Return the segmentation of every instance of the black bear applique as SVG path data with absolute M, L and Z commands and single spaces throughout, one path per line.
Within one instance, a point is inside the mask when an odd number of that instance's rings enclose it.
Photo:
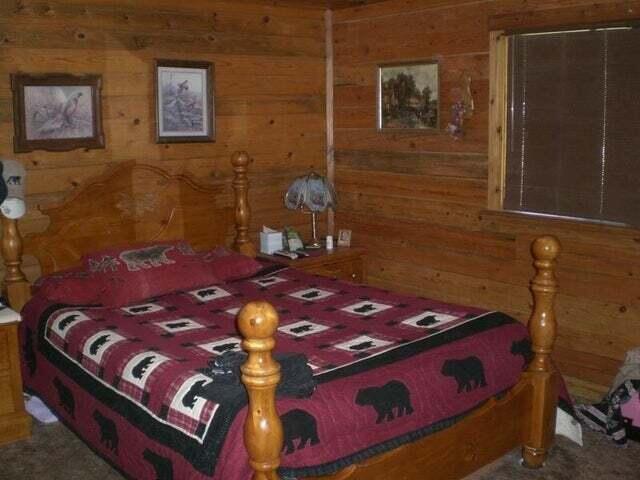
M 227 343 L 213 347 L 213 350 L 219 353 L 224 353 L 224 352 L 233 350 L 238 346 L 238 342 L 229 342 L 231 343 Z
M 191 325 L 189 324 L 191 323 L 184 321 L 181 321 L 177 322 L 167 323 L 165 326 L 170 329 L 174 329 L 183 328 Z
M 368 349 L 374 347 L 374 343 L 371 341 L 366 341 L 358 344 L 352 345 L 348 348 L 351 350 L 360 351 Z
M 377 414 L 376 424 L 380 424 L 383 420 L 391 421 L 398 417 L 412 414 L 414 410 L 411 404 L 409 390 L 401 381 L 393 380 L 380 387 L 370 387 L 359 390 L 356 397 L 355 403 L 360 406 L 372 406 Z
M 58 325 L 59 330 L 62 332 L 72 323 L 73 323 L 81 316 L 77 314 L 71 314 L 73 315 L 69 315 L 61 320 Z
M 197 294 L 199 297 L 204 298 L 212 296 L 216 294 L 217 290 L 214 288 L 209 288 L 207 289 L 198 291 Z
M 25 332 L 25 339 L 23 347 L 24 355 L 24 360 L 27 367 L 31 376 L 34 374 L 37 366 L 37 362 L 34 348 L 33 335 L 33 331 L 28 327 L 26 327 Z
M 132 376 L 137 379 L 141 380 L 149 367 L 151 366 L 156 358 L 155 355 L 150 355 L 145 357 L 132 368 Z
M 357 313 L 361 313 L 363 314 L 372 311 L 376 310 L 375 306 L 371 304 L 366 304 L 354 309 L 353 311 Z
M 143 458 L 149 463 L 150 463 L 154 470 L 156 475 L 156 480 L 173 480 L 173 471 L 172 462 L 167 458 L 159 455 L 149 449 L 145 449 L 143 453 Z
M 438 322 L 437 318 L 433 315 L 427 315 L 416 322 L 416 325 L 420 326 L 427 327 L 437 324 Z
M 484 387 L 487 385 L 483 365 L 480 359 L 474 355 L 460 360 L 454 359 L 446 360 L 442 366 L 441 373 L 445 376 L 450 377 L 454 377 L 458 384 L 457 394 L 463 391 L 468 392 L 479 387 Z
M 103 347 L 109 340 L 111 336 L 110 334 L 106 334 L 99 337 L 95 340 L 92 343 L 89 348 L 89 352 L 91 355 L 95 355 L 98 353 L 99 349 Z
M 298 334 L 309 332 L 313 331 L 313 326 L 308 324 L 306 324 L 290 329 L 291 333 Z
M 119 441 L 116 425 L 113 421 L 106 417 L 99 411 L 95 410 L 93 414 L 93 417 L 100 429 L 100 442 L 108 449 L 117 454 Z
M 196 402 L 198 397 L 200 397 L 202 392 L 202 388 L 207 381 L 203 379 L 197 381 L 191 386 L 189 390 L 184 396 L 182 400 L 182 405 L 190 409 L 194 408 Z
M 148 305 L 147 306 L 133 307 L 129 308 L 129 311 L 132 313 L 137 314 L 144 313 L 150 310 L 151 310 L 152 307 Z
M 284 447 L 286 456 L 292 453 L 296 450 L 294 440 L 299 439 L 298 450 L 305 448 L 308 442 L 312 446 L 318 444 L 319 440 L 317 432 L 317 423 L 315 418 L 306 411 L 298 409 L 294 409 L 281 416 L 284 436 Z
M 317 291 L 311 291 L 301 295 L 301 296 L 306 299 L 311 299 L 316 298 L 320 296 L 320 293 Z
M 531 347 L 531 342 L 529 338 L 525 337 L 518 341 L 513 341 L 510 352 L 513 356 L 521 355 L 523 359 L 524 363 L 523 368 L 527 366 L 530 363 L 534 356 Z
M 75 401 L 72 393 L 70 389 L 62 383 L 58 377 L 54 377 L 53 384 L 57 391 L 59 400 L 59 405 L 63 407 L 71 417 L 71 418 L 75 419 Z

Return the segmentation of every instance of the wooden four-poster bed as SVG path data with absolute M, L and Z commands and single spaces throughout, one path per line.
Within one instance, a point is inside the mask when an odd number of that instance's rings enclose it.
M 23 324 L 33 312 L 32 286 L 23 273 L 22 254 L 36 257 L 45 276 L 77 267 L 85 256 L 96 250 L 145 242 L 187 239 L 197 252 L 228 243 L 244 256 L 255 257 L 256 250 L 249 234 L 248 168 L 251 160 L 246 153 L 235 153 L 232 158 L 234 176 L 230 185 L 204 186 L 183 175 L 171 175 L 157 167 L 131 163 L 120 166 L 78 188 L 75 193 L 59 205 L 42 209 L 42 213 L 50 218 L 50 224 L 44 232 L 20 236 L 17 221 L 2 217 L 2 250 L 6 271 L 4 285 L 11 306 L 19 312 L 25 305 Z M 531 344 L 530 362 L 514 385 L 487 398 L 453 422 L 414 437 L 380 453 L 352 457 L 353 463 L 333 465 L 334 472 L 329 475 L 304 475 L 307 480 L 446 479 L 461 478 L 521 445 L 524 465 L 534 468 L 541 467 L 553 441 L 560 380 L 550 358 L 556 334 L 556 322 L 553 307 L 556 284 L 554 274 L 555 262 L 560 246 L 555 238 L 546 236 L 537 239 L 532 246 L 536 274 L 531 283 L 534 304 L 528 325 Z M 242 382 L 246 388 L 249 403 L 244 424 L 244 440 L 254 480 L 277 480 L 283 452 L 284 431 L 278 412 L 281 399 L 276 400 L 276 387 L 280 380 L 280 369 L 273 356 L 280 317 L 288 312 L 281 307 L 254 298 L 267 290 L 264 284 L 238 312 L 237 325 L 248 358 L 242 367 Z M 146 474 L 132 473 L 114 457 L 113 439 L 104 439 L 112 430 L 110 420 L 100 420 L 108 414 L 137 417 L 128 404 L 114 393 L 119 377 L 106 386 L 105 373 L 99 370 L 90 379 L 74 371 L 91 355 L 86 352 L 65 360 L 74 372 L 51 370 L 58 382 L 46 402 L 85 440 L 93 434 L 74 427 L 72 417 L 81 415 L 78 397 L 70 406 L 73 380 L 103 389 L 106 400 L 96 401 L 93 416 L 101 430 L 92 447 L 128 476 Z M 59 320 L 42 317 L 49 322 L 37 337 L 35 322 L 23 330 L 21 340 L 27 365 L 22 367 L 26 385 L 38 391 L 39 380 L 26 379 L 36 369 L 28 360 L 35 354 L 40 367 L 71 348 L 68 336 L 59 351 L 46 343 L 54 330 L 64 330 Z M 156 478 L 171 478 L 162 476 L 162 449 L 144 449 L 144 459 L 154 467 Z M 392 425 L 389 420 L 404 413 L 400 410 L 391 410 L 391 416 L 378 418 L 378 424 Z M 96 311 L 67 305 L 78 318 Z M 459 385 L 458 392 L 478 391 L 477 384 Z M 119 434 L 119 452 L 127 450 L 126 435 Z M 165 423 L 171 421 L 165 410 L 164 415 L 158 414 Z M 149 301 L 164 305 L 156 295 Z M 409 416 L 414 407 L 407 406 L 404 412 Z M 375 295 L 393 295 L 376 289 Z M 337 287 L 337 294 L 351 287 Z M 114 325 L 109 332 L 122 332 Z M 236 293 L 241 303 L 247 297 Z M 49 315 L 59 310 L 49 307 Z M 95 350 L 103 346 L 94 342 Z M 327 291 L 332 287 L 320 284 Z

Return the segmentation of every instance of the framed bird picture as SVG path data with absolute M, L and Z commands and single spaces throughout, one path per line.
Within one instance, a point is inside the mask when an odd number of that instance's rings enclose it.
M 215 142 L 214 105 L 214 66 L 211 62 L 176 60 L 163 60 L 157 59 L 155 63 L 156 81 L 156 143 Z
M 68 151 L 81 148 L 86 149 L 95 149 L 104 148 L 104 136 L 102 127 L 101 96 L 102 78 L 98 75 L 90 75 L 76 76 L 64 74 L 31 75 L 25 74 L 12 74 L 11 79 L 14 109 L 14 149 L 16 153 L 38 150 L 57 151 Z

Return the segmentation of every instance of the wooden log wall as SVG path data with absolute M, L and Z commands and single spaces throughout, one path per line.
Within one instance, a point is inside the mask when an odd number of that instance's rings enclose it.
M 627 350 L 640 345 L 640 232 L 636 230 L 487 212 L 487 171 L 489 80 L 489 29 L 494 28 L 593 23 L 630 18 L 640 15 L 640 1 L 544 0 L 540 1 L 512 0 L 443 1 L 437 0 L 392 0 L 382 3 L 334 12 L 335 112 L 336 182 L 340 203 L 335 228 L 352 228 L 354 242 L 368 248 L 368 279 L 376 285 L 460 303 L 500 309 L 526 321 L 531 301 L 528 285 L 532 272 L 529 245 L 537 234 L 557 234 L 564 247 L 559 260 L 559 291 L 557 308 L 560 327 L 555 359 L 575 394 L 598 398 L 610 383 Z M 464 72 L 471 74 L 476 110 L 474 116 L 465 122 L 466 137 L 458 141 L 442 132 L 377 132 L 376 127 L 376 64 L 414 60 L 437 59 L 440 63 L 441 128 L 450 120 L 451 104 L 460 99 L 460 86 Z
M 21 224 L 23 233 L 43 228 L 46 222 L 35 214 L 35 205 L 54 203 L 88 178 L 101 173 L 114 164 L 130 160 L 154 164 L 171 171 L 189 173 L 201 181 L 229 183 L 231 175 L 230 154 L 237 149 L 247 150 L 255 158 L 250 170 L 254 239 L 258 228 L 262 223 L 276 227 L 288 224 L 307 232 L 309 217 L 283 208 L 283 194 L 294 177 L 315 169 L 321 172 L 325 170 L 325 29 L 322 9 L 285 8 L 247 2 L 204 0 L 181 2 L 165 0 L 4 0 L 0 2 L 0 158 L 14 158 L 24 163 L 28 170 L 27 186 L 29 214 Z M 24 154 L 13 154 L 13 116 L 9 74 L 18 72 L 34 74 L 44 73 L 101 74 L 103 81 L 103 119 L 107 147 L 103 150 L 80 150 L 56 153 L 40 151 Z M 216 143 L 156 145 L 154 119 L 154 60 L 158 58 L 211 61 L 215 63 Z

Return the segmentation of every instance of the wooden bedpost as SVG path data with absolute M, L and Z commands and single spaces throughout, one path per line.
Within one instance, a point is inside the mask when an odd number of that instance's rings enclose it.
M 19 312 L 30 297 L 30 285 L 25 276 L 21 268 L 23 247 L 23 242 L 17 224 L 17 220 L 8 218 L 0 214 L 2 225 L 2 255 L 4 260 L 5 270 L 5 274 L 2 291 L 6 294 L 10 307 Z
M 232 156 L 231 162 L 233 166 L 234 174 L 234 178 L 232 184 L 235 194 L 235 216 L 236 234 L 233 247 L 237 251 L 247 256 L 256 257 L 256 248 L 249 238 L 248 234 L 250 218 L 250 211 L 248 199 L 248 189 L 249 183 L 247 174 L 250 157 L 246 152 L 235 152 Z
M 528 325 L 532 343 L 533 358 L 525 375 L 530 381 L 533 388 L 530 423 L 525 435 L 522 454 L 524 465 L 530 468 L 538 468 L 542 466 L 554 438 L 556 410 L 558 395 L 558 377 L 550 358 L 555 340 L 557 327 L 554 309 L 554 299 L 557 289 L 555 274 L 555 260 L 560 251 L 560 243 L 554 236 L 544 236 L 535 240 L 532 246 L 536 274 L 531 283 L 534 305 Z
M 275 345 L 274 337 L 278 324 L 278 316 L 274 308 L 265 301 L 247 303 L 238 314 L 238 327 L 243 337 L 242 346 L 248 354 L 247 361 L 241 366 L 242 380 L 249 395 L 249 406 L 244 428 L 244 442 L 250 458 L 250 465 L 254 471 L 253 480 L 278 480 L 277 468 L 280 464 L 280 455 L 283 445 L 283 434 L 282 425 L 276 409 L 275 394 L 277 385 L 280 380 L 280 366 L 272 357 L 271 353 Z

